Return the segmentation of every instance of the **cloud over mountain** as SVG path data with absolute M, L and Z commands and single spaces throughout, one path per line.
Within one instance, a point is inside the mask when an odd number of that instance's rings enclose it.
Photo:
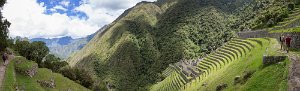
M 98 30 L 102 26 L 111 22 L 115 19 L 125 10 L 135 5 L 136 3 L 144 0 L 7 0 L 7 4 L 3 7 L 3 13 L 4 17 L 8 19 L 12 24 L 10 28 L 10 36 L 12 37 L 19 36 L 32 38 L 36 38 L 40 37 L 45 38 L 53 38 L 65 36 L 71 36 L 74 38 L 79 38 L 93 33 Z M 154 0 L 146 0 L 147 1 L 156 1 Z

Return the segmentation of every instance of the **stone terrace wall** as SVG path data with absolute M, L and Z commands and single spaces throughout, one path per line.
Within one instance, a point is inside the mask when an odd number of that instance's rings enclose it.
M 268 65 L 274 64 L 285 60 L 287 57 L 288 56 L 263 56 L 263 65 L 267 66 Z
M 279 39 L 279 38 L 281 35 L 282 34 L 285 36 L 290 35 L 292 38 L 291 48 L 300 48 L 300 33 L 268 33 L 268 31 L 264 30 L 256 30 L 258 31 L 253 31 L 239 32 L 238 35 L 240 38 L 261 38 L 265 37 L 276 38 L 278 41 Z

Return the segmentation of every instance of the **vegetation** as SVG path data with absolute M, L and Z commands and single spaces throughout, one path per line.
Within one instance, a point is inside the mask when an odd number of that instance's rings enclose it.
M 59 72 L 64 76 L 78 83 L 87 88 L 93 89 L 97 89 L 96 88 L 92 88 L 94 83 L 95 79 L 94 80 L 91 73 L 86 70 L 82 69 L 74 69 L 67 66 L 68 67 L 65 67 L 61 69 L 60 70 Z
M 222 83 L 224 83 L 228 85 L 228 86 L 225 90 L 231 91 L 233 90 L 246 91 L 255 89 L 258 90 L 270 91 L 277 90 L 285 91 L 287 88 L 287 78 L 289 61 L 288 60 L 284 60 L 283 62 L 265 67 L 262 66 L 262 57 L 265 53 L 266 48 L 269 48 L 269 50 L 278 50 L 279 47 L 274 47 L 277 49 L 271 49 L 274 44 L 270 43 L 263 39 L 259 39 L 261 40 L 263 45 L 261 47 L 259 44 L 255 44 L 256 48 L 251 50 L 252 51 L 242 58 L 229 64 L 223 68 L 212 73 L 211 74 L 206 76 L 200 80 L 194 81 L 192 81 L 192 83 L 185 85 L 187 86 L 185 90 L 189 91 L 190 90 L 215 90 L 218 85 Z M 234 83 L 236 77 L 241 77 L 240 80 L 247 78 L 246 82 L 241 82 L 237 84 Z M 275 44 L 278 44 L 275 39 L 271 39 L 271 42 L 275 42 Z M 207 84 L 206 86 L 202 86 L 201 84 Z M 246 75 L 249 74 L 249 71 L 251 75 Z
M 23 57 L 17 57 L 13 59 L 8 66 L 6 75 L 3 83 L 4 83 L 3 88 L 4 86 L 5 91 L 13 91 L 17 88 L 19 89 L 17 90 L 36 91 L 57 91 L 64 90 L 83 91 L 89 91 L 89 89 L 87 89 L 84 87 L 65 77 L 60 74 L 56 73 L 54 73 L 50 70 L 45 68 L 37 68 L 36 70 L 37 72 L 33 77 L 27 76 L 22 73 L 21 73 L 18 71 L 15 72 L 14 69 L 26 70 L 30 65 L 30 64 L 34 64 L 33 61 L 30 61 Z M 39 84 L 38 81 L 46 81 L 50 80 L 53 79 L 55 84 L 55 87 L 53 88 L 45 87 Z
M 88 70 L 91 70 L 91 74 L 95 74 L 100 83 L 99 87 L 105 90 L 107 85 L 112 84 L 115 90 L 144 90 L 159 81 L 166 79 L 160 73 L 166 69 L 171 64 L 184 59 L 190 59 L 201 58 L 215 50 L 227 42 L 232 38 L 236 37 L 235 33 L 242 30 L 249 29 L 253 29 L 269 27 L 273 26 L 284 19 L 289 11 L 289 7 L 282 2 L 278 2 L 274 0 L 244 0 L 240 1 L 224 0 L 160 0 L 154 3 L 146 2 L 142 2 L 124 12 L 120 17 L 107 27 L 103 32 L 98 34 L 81 50 L 68 59 L 70 66 L 76 68 Z
M 265 28 L 280 29 L 294 26 L 299 20 L 299 9 L 295 5 L 299 4 L 298 0 L 290 0 L 287 2 L 281 2 L 281 0 L 207 0 L 159 0 L 156 2 L 142 2 L 127 10 L 101 33 L 97 33 L 83 49 L 68 59 L 69 64 L 49 53 L 49 49 L 44 42 L 35 42 L 21 41 L 17 40 L 15 44 L 10 40 L 7 39 L 8 27 L 11 24 L 0 15 L 1 20 L 0 25 L 0 51 L 8 46 L 12 47 L 22 56 L 27 58 L 17 57 L 8 67 L 6 77 L 4 83 L 5 89 L 9 90 L 17 87 L 22 90 L 35 91 L 77 90 L 79 91 L 91 89 L 96 91 L 101 90 L 143 91 L 148 90 L 161 90 L 165 91 L 184 90 L 215 90 L 219 91 L 224 90 L 278 90 L 285 90 L 287 87 L 287 71 L 288 59 L 280 63 L 262 67 L 262 56 L 267 48 L 277 50 L 269 46 L 274 46 L 275 40 L 266 38 L 252 39 L 234 39 L 239 31 Z M 45 87 L 39 84 L 40 80 L 47 81 L 55 81 L 55 88 Z M 37 68 L 37 73 L 34 77 L 27 76 L 25 71 L 30 70 L 37 65 L 44 68 Z M 188 59 L 195 59 L 186 63 L 194 62 L 195 66 L 189 66 L 185 68 L 179 63 Z M 285 31 L 299 32 L 297 28 Z M 4 4 L 5 0 L 0 1 L 0 7 Z M 68 40 L 66 44 L 72 43 Z M 61 40 L 61 44 L 66 45 Z M 15 69 L 17 74 L 13 74 Z
M 48 48 L 45 44 L 44 42 L 39 42 L 41 41 L 35 42 L 33 42 L 31 43 L 27 41 L 23 41 L 17 40 L 15 44 L 15 50 L 22 56 L 26 57 L 27 59 L 35 61 L 40 66 L 42 66 L 42 61 L 45 56 L 49 53 L 49 49 Z
M 59 72 L 59 70 L 63 67 L 67 66 L 69 64 L 67 62 L 63 61 L 61 61 L 61 59 L 57 57 L 52 54 L 48 54 L 45 58 L 45 62 L 44 60 L 43 65 L 45 68 L 51 69 L 53 72 Z
M 16 62 L 10 62 L 7 67 L 6 70 L 5 76 L 3 82 L 2 81 L 1 91 L 14 91 L 15 89 L 15 77 L 14 79 L 15 75 L 15 70 L 14 63 Z M 2 59 L 0 61 L 3 62 Z
M 283 29 L 270 31 L 270 33 L 279 33 L 292 32 L 300 32 L 300 27 L 297 27 L 295 28 Z
M 8 31 L 9 33 L 8 28 L 10 27 L 11 23 L 4 18 L 0 9 L 0 41 L 1 39 L 0 44 L 0 51 L 4 51 L 4 50 L 8 45 Z M 6 2 L 6 0 L 0 0 L 0 4 L 1 10 L 2 8 Z

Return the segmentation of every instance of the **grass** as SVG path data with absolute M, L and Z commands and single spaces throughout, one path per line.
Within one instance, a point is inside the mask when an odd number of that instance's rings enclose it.
M 18 86 L 19 89 L 23 89 L 26 91 L 66 91 L 70 89 L 70 90 L 75 91 L 88 91 L 90 90 L 86 88 L 67 78 L 62 75 L 57 73 L 53 73 L 51 70 L 44 68 L 38 68 L 37 70 L 37 74 L 31 78 L 28 76 L 26 76 L 17 72 L 16 72 L 14 77 L 14 73 L 15 65 L 14 67 L 15 62 L 19 60 L 24 61 L 28 61 L 30 60 L 27 60 L 23 57 L 16 57 L 11 61 L 6 70 L 7 72 L 5 76 L 4 85 L 3 91 L 14 91 L 16 86 Z M 43 87 L 36 81 L 39 80 L 50 80 L 52 77 L 55 81 L 56 88 L 51 88 Z M 21 68 L 27 68 L 27 66 L 21 66 L 25 64 L 20 63 Z M 16 80 L 16 81 L 14 80 L 15 78 Z M 27 62 L 23 62 L 25 63 Z M 32 62 L 28 62 L 30 63 Z
M 300 32 L 300 27 L 298 27 L 294 28 L 285 29 L 277 30 L 273 30 L 269 32 L 271 33 L 279 33 L 292 32 Z
M 52 74 L 51 70 L 44 68 L 39 68 L 37 74 L 32 78 L 19 74 L 17 74 L 17 84 L 21 86 L 22 87 L 24 87 L 26 91 L 65 91 L 69 89 L 73 91 L 89 91 L 89 90 L 82 86 L 67 78 L 62 76 L 61 74 L 53 73 Z M 50 80 L 52 77 L 55 81 L 56 87 L 52 89 L 53 88 L 41 87 L 37 82 L 37 80 Z
M 14 60 L 11 61 L 13 62 L 10 62 L 7 66 L 6 70 L 6 74 L 5 74 L 2 86 L 1 90 L 2 89 L 1 91 L 13 91 L 15 90 L 14 86 L 15 88 L 15 83 L 14 78 L 15 80 L 14 76 L 15 78 L 14 71 L 15 71 L 14 68 L 15 70 L 14 65 L 14 61 L 13 63 Z M 3 63 L 2 60 L 2 58 L 0 61 Z M 0 65 L 4 65 L 2 64 L 0 64 Z
M 276 40 L 277 39 L 271 39 L 270 46 L 268 41 L 264 39 L 257 39 L 263 41 L 263 47 L 256 43 L 254 43 L 256 47 L 249 53 L 244 57 L 238 60 L 239 61 L 232 62 L 221 69 L 214 72 L 210 74 L 202 80 L 195 81 L 187 85 L 185 86 L 187 86 L 185 90 L 188 91 L 214 91 L 219 84 L 227 84 L 228 88 L 224 90 L 229 91 L 264 91 L 287 90 L 287 84 L 288 64 L 289 64 L 288 60 L 285 60 L 284 63 L 271 65 L 263 68 L 262 65 L 262 57 L 264 54 L 267 47 L 271 50 L 278 50 L 277 47 L 272 47 L 274 42 L 278 44 Z M 234 85 L 234 79 L 237 75 L 242 77 L 247 71 L 255 71 L 255 72 L 249 80 L 244 84 L 240 84 Z M 202 86 L 205 82 L 208 86 Z
M 287 91 L 288 87 L 288 82 L 287 78 L 288 74 L 288 67 L 289 61 L 287 58 L 283 63 L 279 64 L 270 65 L 270 66 L 260 69 L 252 76 L 247 83 L 239 88 L 242 91 Z M 235 88 L 231 89 L 228 90 L 232 91 L 236 89 Z M 238 87 L 237 85 L 236 87 Z
M 264 47 L 261 47 L 262 44 L 267 46 L 270 43 L 275 43 L 276 41 L 277 40 L 273 39 L 274 42 L 270 42 L 266 39 L 262 38 L 257 38 L 259 39 L 249 39 L 245 40 L 241 39 L 235 39 L 227 43 L 223 46 L 218 49 L 217 51 L 212 53 L 208 56 L 204 58 L 203 57 L 203 61 L 199 62 L 197 66 L 200 70 L 204 71 L 204 73 L 195 79 L 191 79 L 192 81 L 187 84 L 186 83 L 182 84 L 178 84 L 174 83 L 177 81 L 178 83 L 179 79 L 177 78 L 181 78 L 181 79 L 186 77 L 184 74 L 183 76 L 177 75 L 175 77 L 174 74 L 179 74 L 182 73 L 179 68 L 178 71 L 172 73 L 173 75 L 171 75 L 167 77 L 162 81 L 157 84 L 153 85 L 150 89 L 154 91 L 159 90 L 176 90 L 176 88 L 179 85 L 180 89 L 186 89 L 187 91 L 192 90 L 214 90 L 214 89 L 217 84 L 212 85 L 211 89 L 198 89 L 197 87 L 201 86 L 203 83 L 218 83 L 212 81 L 217 81 L 232 82 L 231 78 L 229 79 L 223 79 L 227 76 L 228 77 L 232 77 L 232 79 L 236 76 L 242 74 L 247 69 L 251 70 L 259 67 L 259 63 L 261 64 L 262 62 L 255 62 L 254 67 L 246 68 L 249 66 L 246 66 L 250 64 L 254 61 L 246 61 L 245 58 L 260 58 L 262 61 L 262 55 L 264 54 L 256 54 L 258 50 L 262 53 L 264 53 L 266 48 L 262 49 Z M 250 51 L 252 50 L 257 50 L 255 51 Z M 227 74 L 230 73 L 233 72 L 232 74 Z M 253 59 L 249 59 L 247 60 L 251 60 Z M 254 54 L 255 52 L 255 55 L 251 55 Z M 189 78 L 188 75 L 187 78 Z M 225 75 L 220 75 L 223 74 Z

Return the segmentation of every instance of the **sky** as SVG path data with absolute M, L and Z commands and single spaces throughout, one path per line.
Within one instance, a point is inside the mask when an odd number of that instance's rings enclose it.
M 137 3 L 141 1 L 157 1 L 155 0 L 8 0 L 4 7 L 2 11 L 4 16 L 8 21 L 12 23 L 9 29 L 10 33 L 9 32 L 10 37 L 14 37 L 18 36 L 30 38 L 56 38 L 66 36 L 70 36 L 73 38 L 79 38 L 84 37 L 95 32 L 103 26 L 110 23 L 114 20 L 120 15 L 127 9 L 134 6 Z

